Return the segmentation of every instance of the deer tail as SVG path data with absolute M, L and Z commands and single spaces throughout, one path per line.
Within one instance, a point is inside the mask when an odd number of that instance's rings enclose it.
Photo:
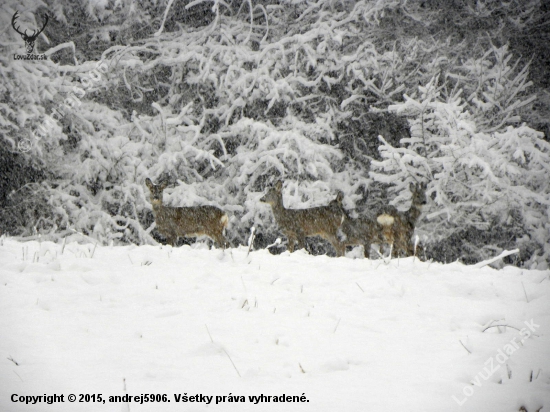
M 377 217 L 377 221 L 380 225 L 385 226 L 389 226 L 393 225 L 395 219 L 394 218 L 394 217 L 388 214 L 382 214 Z
M 228 215 L 224 213 L 221 217 L 220 220 L 221 225 L 222 223 L 223 228 L 226 228 L 228 224 Z

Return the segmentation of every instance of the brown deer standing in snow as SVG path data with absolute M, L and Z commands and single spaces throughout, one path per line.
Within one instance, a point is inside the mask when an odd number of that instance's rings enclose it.
M 145 182 L 151 193 L 150 200 L 153 207 L 153 212 L 158 232 L 166 237 L 167 243 L 175 246 L 178 237 L 196 237 L 205 235 L 213 239 L 217 246 L 224 248 L 230 245 L 224 236 L 223 232 L 228 222 L 228 215 L 220 209 L 214 206 L 180 207 L 171 207 L 163 206 L 163 190 L 168 186 L 166 182 L 155 185 L 148 177 Z
M 352 219 L 347 214 L 340 229 L 343 236 L 340 238 L 346 246 L 351 246 L 362 245 L 364 249 L 364 255 L 367 259 L 370 255 L 370 249 L 372 244 L 378 244 L 383 243 L 382 232 L 382 227 L 376 220 L 363 217 Z
M 351 218 L 347 211 L 343 207 L 342 203 L 343 197 L 343 193 L 340 191 L 336 199 L 330 202 L 329 206 L 340 209 L 345 216 L 339 231 L 339 240 L 346 246 L 351 246 L 362 245 L 364 249 L 364 256 L 368 258 L 370 255 L 370 248 L 372 243 L 382 243 L 381 231 L 382 227 L 374 219 L 370 219 L 366 217 L 355 218 Z
M 394 209 L 386 213 L 378 215 L 376 220 L 381 228 L 380 236 L 384 243 L 389 244 L 392 250 L 392 256 L 397 257 L 401 251 L 407 256 L 412 256 L 414 253 L 414 248 L 411 242 L 411 238 L 414 232 L 417 221 L 421 213 L 422 206 L 426 204 L 426 191 L 427 187 L 426 183 L 416 184 L 411 183 L 409 187 L 412 194 L 412 201 L 410 209 L 404 212 L 400 212 Z
M 332 201 L 330 205 L 305 209 L 286 209 L 283 204 L 282 187 L 283 183 L 279 181 L 272 187 L 268 191 L 259 201 L 271 205 L 274 216 L 278 226 L 288 239 L 288 248 L 290 252 L 294 252 L 294 245 L 297 241 L 299 249 L 304 248 L 305 238 L 308 237 L 319 236 L 329 241 L 335 250 L 337 256 L 343 256 L 345 247 L 339 240 L 337 233 L 340 226 L 344 218 L 341 208 L 337 206 Z

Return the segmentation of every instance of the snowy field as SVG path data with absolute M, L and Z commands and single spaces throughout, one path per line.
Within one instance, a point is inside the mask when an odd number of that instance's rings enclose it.
M 203 244 L 178 248 L 156 246 L 96 247 L 91 244 L 35 242 L 22 243 L 2 238 L 0 248 L 0 411 L 313 411 L 317 412 L 416 411 L 519 411 L 550 411 L 550 272 L 522 270 L 511 266 L 501 270 L 417 261 L 412 258 L 389 261 L 346 258 L 311 256 L 303 251 L 275 256 L 264 250 L 247 253 L 247 249 L 210 250 Z M 109 396 L 167 394 L 165 403 L 109 402 Z M 26 396 L 63 395 L 63 403 L 24 404 Z M 78 402 L 82 393 L 106 402 Z M 68 402 L 69 393 L 77 395 L 76 403 Z M 282 395 L 291 396 L 281 405 Z

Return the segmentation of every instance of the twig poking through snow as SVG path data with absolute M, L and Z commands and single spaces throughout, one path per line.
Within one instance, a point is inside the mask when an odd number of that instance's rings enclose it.
M 126 402 L 123 406 L 122 411 L 125 412 L 130 412 L 130 406 L 128 402 Z M 126 395 L 127 393 L 126 380 L 127 379 L 123 378 L 123 390 Z
M 335 333 L 338 327 L 341 320 L 341 318 L 339 318 L 334 330 L 333 333 Z
M 224 353 L 226 354 L 233 366 L 237 373 L 240 378 L 241 376 L 241 375 L 235 365 L 231 358 L 225 349 L 223 349 Z
M 251 232 L 250 236 L 248 240 L 248 246 L 247 256 L 247 258 L 252 248 L 255 237 L 255 228 L 253 225 L 250 230 Z
M 469 354 L 473 353 L 463 344 L 461 340 L 459 340 L 459 341 L 464 348 L 466 349 Z
M 10 356 L 11 357 L 6 358 L 11 361 L 17 366 L 19 366 L 19 364 Z
M 205 327 L 210 338 L 212 344 L 213 343 L 214 343 L 213 339 L 210 333 L 207 325 L 205 323 Z
M 21 381 L 22 382 L 24 382 L 22 378 L 21 378 L 19 374 L 16 373 L 18 372 L 16 372 L 13 370 L 12 370 L 19 378 Z
M 365 293 L 363 289 L 359 284 L 358 282 L 355 282 L 356 284 L 363 293 Z
M 528 303 L 529 303 L 528 297 L 526 291 L 525 287 L 523 283 L 524 282 L 521 282 L 525 296 L 527 304 Z
M 511 251 L 504 251 L 499 255 L 490 259 L 485 260 L 474 265 L 472 266 L 475 268 L 481 268 L 505 257 L 510 255 L 519 253 L 519 249 L 515 249 Z
M 389 264 L 391 260 L 391 248 L 390 250 L 390 254 L 388 262 L 381 252 L 375 249 L 375 250 L 385 265 Z M 379 268 L 378 267 L 377 265 L 375 269 Z
M 493 325 L 489 326 L 482 330 L 482 332 L 485 332 L 487 329 L 495 327 L 508 327 L 514 329 L 518 331 L 520 331 L 521 330 L 517 328 L 509 325 L 504 325 L 500 324 L 502 325 Z
M 266 249 L 268 249 L 274 246 L 279 246 L 281 243 L 281 239 L 279 238 L 278 237 L 274 243 L 267 246 L 266 245 Z
M 69 229 L 72 231 L 80 235 L 85 238 L 90 240 L 94 245 L 94 248 L 90 257 L 91 258 L 93 258 L 94 253 L 98 243 L 96 240 L 91 237 L 80 232 L 72 228 Z
M 430 265 L 433 263 L 433 259 L 430 259 L 428 262 L 427 270 L 428 268 L 429 270 Z

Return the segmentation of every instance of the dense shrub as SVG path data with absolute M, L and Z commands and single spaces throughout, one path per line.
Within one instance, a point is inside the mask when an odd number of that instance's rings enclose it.
M 164 202 L 175 205 L 215 204 L 232 214 L 230 230 L 233 243 L 244 242 L 253 224 L 267 244 L 277 231 L 268 207 L 257 202 L 267 185 L 284 178 L 286 206 L 304 207 L 328 203 L 339 189 L 345 193 L 345 206 L 362 214 L 389 201 L 405 209 L 409 180 L 430 181 L 430 211 L 418 226 L 434 258 L 444 260 L 450 245 L 463 238 L 463 246 L 454 247 L 455 255 L 471 262 L 520 243 L 524 262 L 548 261 L 547 206 L 549 189 L 540 178 L 549 151 L 540 133 L 522 122 L 533 118 L 532 108 L 547 108 L 547 100 L 530 94 L 529 56 L 514 56 L 506 46 L 506 33 L 528 33 L 542 7 L 537 0 L 507 8 L 492 1 L 488 10 L 457 4 L 460 17 L 449 20 L 449 8 L 439 2 L 387 0 L 383 1 L 247 2 L 236 4 L 215 1 L 83 3 L 66 0 L 50 0 L 46 6 L 9 1 L 1 18 L 7 26 L 16 7 L 26 7 L 20 22 L 30 25 L 46 10 L 51 14 L 51 29 L 37 40 L 37 48 L 48 53 L 49 60 L 38 62 L 14 61 L 10 55 L 22 48 L 17 32 L 9 31 L 11 41 L 0 56 L 4 102 L 0 111 L 0 130 L 6 151 L 2 161 L 26 164 L 29 178 L 12 182 L 10 190 L 24 186 L 29 207 L 13 196 L 2 207 L 24 217 L 1 229 L 14 234 L 40 233 L 54 237 L 76 232 L 103 242 L 154 243 L 156 237 L 144 178 L 169 180 Z M 40 179 L 30 178 L 33 170 L 41 170 Z M 487 28 L 475 29 L 485 20 Z

